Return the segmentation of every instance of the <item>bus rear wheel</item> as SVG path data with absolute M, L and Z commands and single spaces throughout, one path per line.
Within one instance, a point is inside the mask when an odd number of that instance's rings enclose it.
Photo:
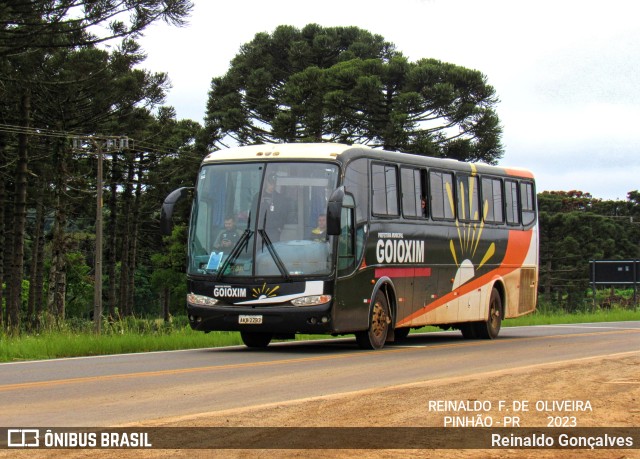
M 369 323 L 369 329 L 365 331 L 356 332 L 356 340 L 360 348 L 364 349 L 375 350 L 381 349 L 385 344 L 391 321 L 389 313 L 389 307 L 385 295 L 379 291 L 376 294 L 372 308 Z
M 251 348 L 264 348 L 268 346 L 273 337 L 273 333 L 268 333 L 252 332 L 240 331 L 242 342 L 248 347 Z
M 478 327 L 478 323 L 472 322 L 470 323 L 464 323 L 460 325 L 460 330 L 464 339 L 476 339 L 477 337 L 476 331 Z
M 502 300 L 498 290 L 494 288 L 491 294 L 489 306 L 489 316 L 487 321 L 479 322 L 476 324 L 476 334 L 478 338 L 487 339 L 493 339 L 497 338 L 501 327 L 502 315 Z

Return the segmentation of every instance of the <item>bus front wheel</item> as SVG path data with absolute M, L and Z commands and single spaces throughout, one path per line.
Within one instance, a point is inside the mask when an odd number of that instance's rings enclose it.
M 251 348 L 263 348 L 267 347 L 272 339 L 273 335 L 274 334 L 268 333 L 252 332 L 240 331 L 242 342 L 248 347 Z
M 385 296 L 382 292 L 378 291 L 375 296 L 374 302 L 370 312 L 369 329 L 365 331 L 356 332 L 356 340 L 360 348 L 364 349 L 375 350 L 381 349 L 384 345 L 388 334 L 391 321 L 389 313 L 389 307 Z

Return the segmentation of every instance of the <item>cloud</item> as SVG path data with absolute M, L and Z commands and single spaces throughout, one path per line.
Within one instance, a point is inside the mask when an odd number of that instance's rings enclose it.
M 291 0 L 216 2 L 196 0 L 194 14 L 188 27 L 178 29 L 159 24 L 148 30 L 142 44 L 149 57 L 143 65 L 152 71 L 167 71 L 174 86 L 166 103 L 175 106 L 179 117 L 203 120 L 211 77 L 223 75 L 242 44 L 251 40 L 257 32 L 272 32 L 278 25 L 288 24 L 300 27 L 313 22 L 323 26 L 354 25 L 381 35 L 412 60 L 429 57 L 480 70 L 494 87 L 501 101 L 497 108 L 504 128 L 505 156 L 501 164 L 528 167 L 538 174 L 539 190 L 561 190 L 580 189 L 602 198 L 624 198 L 627 191 L 640 188 L 640 130 L 637 125 L 640 118 L 640 29 L 637 25 L 637 3 L 633 0 L 543 0 L 525 2 L 508 0 L 399 0 L 392 4 L 384 0 L 325 0 L 320 7 Z

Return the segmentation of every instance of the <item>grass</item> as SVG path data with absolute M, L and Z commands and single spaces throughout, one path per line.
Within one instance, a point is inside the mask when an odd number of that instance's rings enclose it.
M 0 362 L 7 362 L 85 356 L 215 347 L 237 345 L 243 343 L 238 332 L 212 332 L 207 334 L 191 330 L 184 319 L 178 319 L 168 326 L 157 320 L 133 319 L 129 318 L 112 324 L 106 324 L 101 335 L 92 334 L 92 324 L 88 322 L 68 322 L 59 329 L 51 330 L 36 334 L 22 334 L 18 336 L 8 336 L 0 334 Z M 514 319 L 508 319 L 503 322 L 504 327 L 515 326 L 624 321 L 640 320 L 640 310 L 614 308 L 569 314 L 557 311 L 541 310 L 533 314 Z M 300 340 L 309 339 L 328 338 L 324 335 L 302 335 L 295 338 Z M 425 327 L 416 331 L 427 332 L 440 330 L 435 327 Z
M 97 335 L 90 333 L 74 333 L 63 331 L 54 331 L 33 335 L 24 334 L 16 337 L 0 337 L 0 362 L 15 361 L 115 354 L 197 348 L 214 347 L 242 344 L 239 334 L 234 332 L 218 332 L 206 334 L 185 328 L 168 333 L 156 334 L 143 334 L 127 331 L 122 333 Z
M 503 322 L 503 326 L 549 325 L 550 324 L 568 324 L 579 323 L 602 322 L 635 321 L 640 320 L 640 310 L 612 308 L 613 309 L 601 309 L 593 311 L 570 313 L 566 313 L 537 311 L 532 314 L 513 319 L 508 319 Z

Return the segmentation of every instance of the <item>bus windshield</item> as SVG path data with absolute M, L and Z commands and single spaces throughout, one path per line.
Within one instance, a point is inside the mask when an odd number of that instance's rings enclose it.
M 331 255 L 333 240 L 326 233 L 326 212 L 328 197 L 337 185 L 338 168 L 335 164 L 302 162 L 271 162 L 267 163 L 225 163 L 204 165 L 199 172 L 189 239 L 189 274 L 210 275 L 217 280 L 230 277 L 280 277 L 328 275 L 331 271 Z

